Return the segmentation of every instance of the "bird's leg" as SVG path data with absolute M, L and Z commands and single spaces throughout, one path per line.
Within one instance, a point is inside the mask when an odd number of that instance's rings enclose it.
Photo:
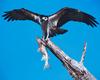
M 48 39 L 48 37 L 43 35 L 42 38 L 43 41 L 47 41 Z
M 43 34 L 42 39 L 44 42 L 45 40 L 45 36 Z
M 50 31 L 49 27 L 47 27 L 47 30 L 46 34 L 47 32 L 45 40 L 47 41 L 49 37 L 49 31 Z
M 44 41 L 48 41 L 49 37 L 49 28 L 48 26 L 46 32 L 45 31 L 42 37 L 43 42 Z

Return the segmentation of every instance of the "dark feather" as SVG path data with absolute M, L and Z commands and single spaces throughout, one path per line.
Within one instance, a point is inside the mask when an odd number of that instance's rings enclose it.
M 49 35 L 49 37 L 53 37 L 60 34 L 63 34 L 69 31 L 67 30 L 59 28 L 55 28 L 57 29 L 51 29 Z
M 78 21 L 78 22 L 82 22 L 88 25 L 90 25 L 91 27 L 96 27 L 97 25 L 96 24 L 100 24 L 95 19 L 94 17 L 88 14 L 83 12 L 76 9 L 73 9 L 73 8 L 67 8 L 67 7 L 64 8 L 60 10 L 58 12 L 52 15 L 49 17 L 54 16 L 54 17 L 52 17 L 53 19 L 58 20 L 57 25 L 56 25 L 57 27 L 61 27 L 62 25 L 65 24 L 66 22 L 68 22 L 68 21 Z M 55 16 L 54 16 L 55 15 Z
M 35 13 L 32 12 L 23 8 L 21 9 L 13 9 L 15 10 L 5 12 L 4 16 L 3 14 L 2 16 L 3 16 L 5 20 L 9 21 L 20 20 L 31 20 L 38 23 L 39 25 L 39 23 L 35 18 L 35 16 L 39 16 L 39 14 Z

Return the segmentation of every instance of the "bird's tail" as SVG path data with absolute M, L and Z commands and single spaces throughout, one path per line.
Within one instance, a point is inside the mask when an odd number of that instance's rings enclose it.
M 58 34 L 63 34 L 67 32 L 68 32 L 68 30 L 62 29 L 58 28 L 60 29 L 56 29 L 55 32 Z
M 54 30 L 51 30 L 49 37 L 53 37 L 60 34 L 63 34 L 69 31 L 64 29 L 58 28 Z

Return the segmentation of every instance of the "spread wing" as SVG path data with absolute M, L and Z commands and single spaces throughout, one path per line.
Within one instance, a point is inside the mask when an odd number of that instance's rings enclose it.
M 31 20 L 39 24 L 39 21 L 37 20 L 39 16 L 39 14 L 32 12 L 23 8 L 21 9 L 13 9 L 15 10 L 5 12 L 4 16 L 3 14 L 4 19 L 8 21 L 21 20 Z
M 65 8 L 62 9 L 56 13 L 50 16 L 49 19 L 54 22 L 56 23 L 54 24 L 58 27 L 61 27 L 62 25 L 69 21 L 75 21 L 82 22 L 86 24 L 91 26 L 92 27 L 96 27 L 96 23 L 97 25 L 98 23 L 93 16 L 90 15 L 84 12 L 80 11 L 76 9 L 70 8 L 65 7 Z

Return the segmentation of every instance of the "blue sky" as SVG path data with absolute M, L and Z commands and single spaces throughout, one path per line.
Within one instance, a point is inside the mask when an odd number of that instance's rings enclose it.
M 99 6 L 100 4 L 100 0 L 53 0 L 6 0 L 0 0 L 0 80 L 47 80 L 72 80 L 72 79 L 69 75 L 69 74 L 64 67 L 63 67 L 61 62 L 49 51 L 49 55 L 50 59 L 49 60 L 50 64 L 50 68 L 46 70 L 43 70 L 43 66 L 44 62 L 41 62 L 41 55 L 38 51 L 37 53 L 38 45 L 36 41 L 36 36 L 41 37 L 41 33 L 42 33 L 40 26 L 33 22 L 29 21 L 23 21 L 7 22 L 2 19 L 1 14 L 2 16 L 4 11 L 8 11 L 14 9 L 21 8 L 25 8 L 38 13 L 48 15 L 55 13 L 55 12 L 64 7 L 69 7 L 79 9 L 82 11 L 86 12 L 96 17 L 97 20 L 100 24 L 100 10 Z M 71 57 L 79 61 L 82 54 L 83 47 L 85 40 L 87 43 L 87 50 L 86 57 L 84 63 L 84 64 L 89 71 L 99 80 L 100 78 L 100 69 L 99 71 L 100 65 L 100 26 L 99 24 L 97 28 L 92 28 L 85 24 L 76 22 L 70 22 L 66 24 L 62 27 L 69 30 L 69 32 L 63 35 L 60 35 L 56 37 L 52 38 L 52 41 L 68 54 Z

